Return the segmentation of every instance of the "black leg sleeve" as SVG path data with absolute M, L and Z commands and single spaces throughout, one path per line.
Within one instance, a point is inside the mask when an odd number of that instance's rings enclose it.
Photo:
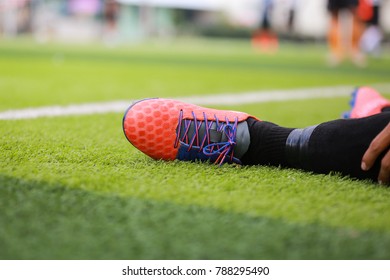
M 308 141 L 307 146 L 304 152 L 303 160 L 296 166 L 291 166 L 318 173 L 328 173 L 332 171 L 346 175 L 362 179 L 370 178 L 376 180 L 379 172 L 381 156 L 371 170 L 366 172 L 361 169 L 361 161 L 364 154 L 371 142 L 384 128 L 390 121 L 390 112 L 386 112 L 366 118 L 357 119 L 335 120 L 318 125 L 313 131 Z
M 247 152 L 242 159 L 243 164 L 263 164 L 297 168 L 318 173 L 327 174 L 331 172 L 337 172 L 347 176 L 363 179 L 371 179 L 376 180 L 379 172 L 381 156 L 371 170 L 366 172 L 361 169 L 361 162 L 363 155 L 371 142 L 383 129 L 390 121 L 390 112 L 385 112 L 367 118 L 355 119 L 341 119 L 328 122 L 304 129 L 294 129 L 281 127 L 268 122 L 261 122 L 251 119 L 248 122 L 251 138 L 251 143 Z

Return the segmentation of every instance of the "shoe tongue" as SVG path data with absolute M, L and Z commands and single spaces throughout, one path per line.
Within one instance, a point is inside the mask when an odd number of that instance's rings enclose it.
M 246 121 L 238 123 L 236 133 L 236 145 L 234 151 L 234 157 L 241 158 L 247 151 L 249 147 L 250 141 L 250 137 L 248 125 Z M 209 145 L 207 144 L 226 142 L 228 141 L 228 137 L 224 132 L 224 128 L 217 130 L 217 126 L 214 121 L 209 130 L 210 143 L 205 143 L 204 146 Z M 186 144 L 190 144 L 196 132 L 195 126 L 195 122 L 191 120 L 188 129 L 188 120 L 184 120 L 181 124 L 180 132 L 179 136 L 182 140 L 187 130 L 187 137 L 183 139 Z M 198 139 L 195 138 L 193 142 L 193 146 L 200 146 L 203 140 L 206 133 L 206 127 L 205 122 L 202 122 L 198 131 Z M 198 127 L 200 122 L 197 122 Z
M 183 138 L 187 130 L 187 136 L 184 140 L 184 142 L 188 144 L 191 143 L 193 137 L 196 132 L 195 126 L 195 122 L 191 120 L 190 124 L 188 129 L 188 120 L 184 120 L 181 125 L 180 135 L 180 139 L 183 139 Z M 218 132 L 216 123 L 213 123 L 209 131 L 210 141 L 210 143 L 216 143 L 222 142 L 227 140 L 227 138 L 223 131 L 219 131 Z M 198 131 L 199 145 L 201 145 L 206 132 L 206 128 L 205 122 L 202 122 Z M 196 147 L 197 143 L 196 135 L 193 143 Z M 199 120 L 196 125 L 199 126 L 200 122 Z M 205 145 L 210 144 L 206 143 Z
M 211 143 L 215 143 L 222 142 L 223 137 L 224 133 L 223 135 L 222 131 L 218 131 L 214 128 L 215 129 L 210 129 L 209 133 L 210 137 L 210 141 Z M 227 138 L 226 135 L 225 138 Z

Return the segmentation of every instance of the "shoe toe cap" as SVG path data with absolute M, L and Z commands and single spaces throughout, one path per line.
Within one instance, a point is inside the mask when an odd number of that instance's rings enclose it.
M 147 155 L 155 159 L 172 160 L 176 158 L 177 150 L 174 146 L 176 135 L 176 130 L 178 113 L 170 103 L 162 102 L 158 99 L 147 99 L 134 103 L 126 112 L 123 121 L 123 128 L 126 138 L 138 149 Z

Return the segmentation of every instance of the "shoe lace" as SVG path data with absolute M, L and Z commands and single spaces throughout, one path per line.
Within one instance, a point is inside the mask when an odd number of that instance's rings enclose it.
M 231 162 L 242 163 L 236 158 L 234 158 L 234 148 L 236 145 L 236 136 L 238 120 L 237 116 L 232 123 L 226 116 L 224 121 L 220 121 L 214 114 L 215 121 L 208 120 L 206 115 L 203 111 L 203 120 L 198 120 L 195 113 L 192 111 L 193 120 L 183 119 L 183 110 L 180 109 L 178 125 L 174 146 L 176 149 L 180 141 L 188 145 L 188 152 L 193 148 L 197 148 L 205 155 L 211 157 L 218 156 L 214 163 L 221 165 L 226 162 L 233 163 Z M 210 131 L 214 123 L 216 124 L 216 131 L 226 134 L 227 141 L 215 143 L 211 143 Z M 205 132 L 203 138 L 199 137 L 199 131 L 204 123 Z M 193 128 L 194 133 L 190 140 L 189 134 L 192 121 L 194 123 Z M 185 133 L 181 133 L 183 129 Z

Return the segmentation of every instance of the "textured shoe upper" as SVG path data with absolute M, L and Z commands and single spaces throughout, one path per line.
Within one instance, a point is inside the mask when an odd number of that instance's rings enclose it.
M 390 107 L 390 102 L 373 89 L 369 87 L 360 87 L 355 90 L 352 94 L 352 99 L 350 103 L 351 107 L 350 111 L 344 114 L 344 118 L 360 118 L 369 116 L 380 113 L 384 107 Z
M 218 110 L 206 108 L 170 99 L 146 99 L 133 104 L 126 112 L 123 119 L 123 127 L 126 138 L 138 149 L 149 156 L 155 159 L 173 160 L 177 158 L 181 160 L 209 160 L 220 163 L 227 162 L 239 162 L 239 158 L 247 151 L 250 141 L 250 137 L 248 127 L 246 120 L 250 115 L 240 112 Z

